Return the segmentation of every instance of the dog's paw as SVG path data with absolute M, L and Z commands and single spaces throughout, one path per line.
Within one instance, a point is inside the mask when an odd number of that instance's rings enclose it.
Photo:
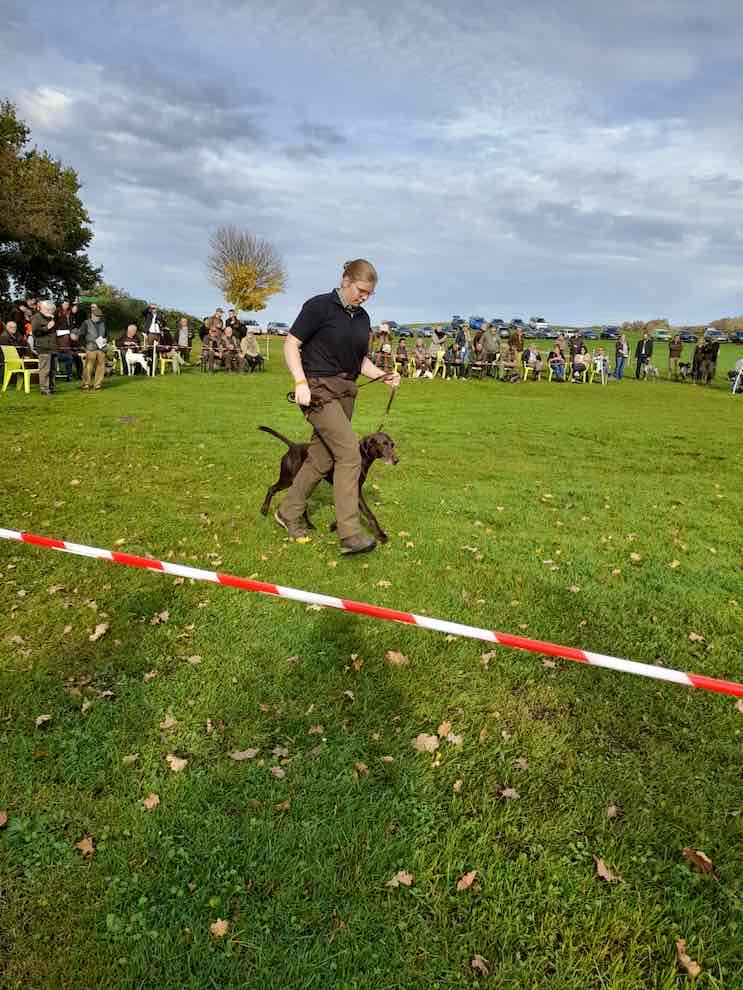
M 268 508 L 262 505 L 260 511 L 263 516 L 267 516 L 268 514 Z
M 383 532 L 380 532 L 377 537 L 378 543 L 384 544 L 388 542 L 389 538 L 387 534 Z
M 329 531 L 334 533 L 337 529 L 337 522 L 333 521 L 330 526 Z

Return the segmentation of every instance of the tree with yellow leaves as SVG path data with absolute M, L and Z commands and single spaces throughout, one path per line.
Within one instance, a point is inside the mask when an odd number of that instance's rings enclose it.
M 227 301 L 239 310 L 256 311 L 265 309 L 269 298 L 274 294 L 285 290 L 286 274 L 283 259 L 272 245 L 266 241 L 230 225 L 218 228 L 210 237 L 210 252 L 207 263 L 210 280 L 222 293 Z

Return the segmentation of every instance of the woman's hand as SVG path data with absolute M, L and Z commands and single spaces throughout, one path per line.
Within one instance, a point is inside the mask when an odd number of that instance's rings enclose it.
M 399 373 L 395 372 L 390 374 L 386 377 L 386 383 L 394 389 L 399 387 L 401 382 L 401 378 Z
M 310 387 L 305 383 L 295 385 L 295 401 L 298 406 L 303 407 L 308 407 L 311 403 L 312 400 Z

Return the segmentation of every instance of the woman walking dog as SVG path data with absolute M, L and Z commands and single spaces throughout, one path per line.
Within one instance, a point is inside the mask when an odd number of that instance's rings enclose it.
M 400 381 L 399 374 L 387 374 L 373 364 L 368 355 L 371 326 L 368 314 L 361 306 L 374 292 L 378 278 L 375 268 L 366 260 L 358 259 L 344 264 L 340 287 L 310 299 L 305 303 L 284 343 L 284 359 L 295 383 L 295 402 L 304 410 L 314 430 L 306 459 L 275 515 L 276 520 L 294 541 L 306 537 L 303 517 L 310 494 L 328 471 L 333 468 L 333 488 L 337 527 L 343 554 L 370 552 L 377 542 L 360 530 L 358 486 L 361 464 L 358 439 L 350 425 L 357 391 L 356 379 L 360 373 L 371 380 L 386 378 L 390 387 L 397 388 Z

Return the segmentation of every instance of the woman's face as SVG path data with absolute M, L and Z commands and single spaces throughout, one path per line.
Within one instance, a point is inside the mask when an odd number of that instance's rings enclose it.
M 345 277 L 342 280 L 342 286 L 344 294 L 350 306 L 357 306 L 369 299 L 375 290 L 375 283 L 364 281 L 353 281 Z

